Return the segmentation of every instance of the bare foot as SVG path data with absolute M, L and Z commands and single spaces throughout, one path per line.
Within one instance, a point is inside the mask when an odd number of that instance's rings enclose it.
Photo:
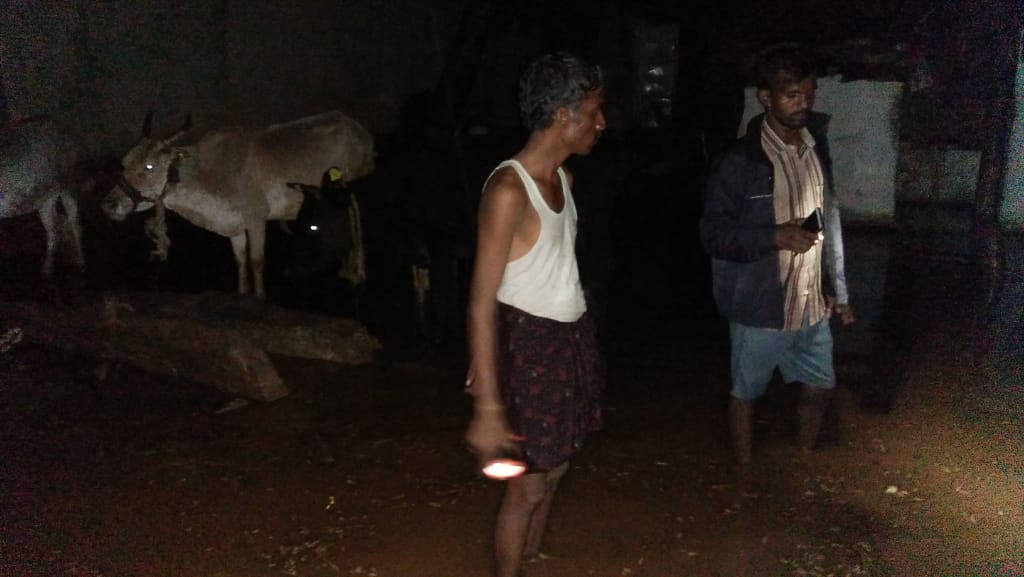
M 523 561 L 525 563 L 535 563 L 551 559 L 555 558 L 554 557 L 545 553 L 541 552 L 531 553 L 524 554 Z
M 734 490 L 730 504 L 730 509 L 734 512 L 742 509 L 747 502 L 759 497 L 761 490 L 760 483 L 752 464 L 736 464 L 734 470 Z

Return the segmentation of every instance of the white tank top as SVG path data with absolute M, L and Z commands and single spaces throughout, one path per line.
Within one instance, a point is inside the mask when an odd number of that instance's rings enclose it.
M 564 171 L 559 167 L 558 172 L 565 201 L 561 212 L 554 212 L 541 195 L 537 185 L 517 160 L 507 160 L 498 165 L 491 174 L 504 167 L 512 167 L 523 182 L 531 203 L 539 217 L 540 231 L 536 242 L 526 254 L 507 263 L 497 294 L 497 300 L 533 315 L 563 322 L 577 321 L 587 309 L 580 281 L 575 251 L 575 241 L 577 229 L 577 212 Z

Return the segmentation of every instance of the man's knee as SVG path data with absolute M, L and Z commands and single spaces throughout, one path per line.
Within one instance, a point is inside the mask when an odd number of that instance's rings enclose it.
M 551 470 L 546 474 L 547 478 L 548 485 L 556 483 L 564 476 L 568 469 L 569 465 L 568 461 L 566 461 Z
M 510 480 L 508 490 L 515 498 L 514 502 L 520 506 L 532 509 L 542 502 L 547 492 L 548 480 L 548 473 L 536 473 L 526 475 Z
M 740 401 L 753 403 L 762 397 L 767 390 L 768 382 L 755 384 L 740 382 L 734 379 L 732 388 L 730 391 L 730 398 Z
M 518 491 L 521 503 L 531 508 L 535 507 L 543 501 L 557 486 L 559 482 L 568 470 L 568 461 L 546 472 L 533 474 L 520 477 L 521 484 Z M 510 482 L 515 482 L 518 480 L 514 480 Z
M 826 396 L 831 393 L 836 387 L 835 379 L 822 378 L 814 380 L 808 379 L 791 381 L 786 383 L 799 389 L 802 395 L 809 396 L 821 395 Z

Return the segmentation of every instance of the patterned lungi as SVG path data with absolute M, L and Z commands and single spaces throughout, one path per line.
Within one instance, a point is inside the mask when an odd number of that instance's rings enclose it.
M 601 428 L 603 419 L 600 397 L 605 385 L 605 370 L 594 324 L 588 313 L 575 322 L 562 322 L 531 315 L 519 309 L 499 303 L 499 356 L 502 396 L 509 425 L 516 434 L 522 437 L 521 448 L 530 473 L 550 471 L 566 461 L 581 448 L 588 434 Z

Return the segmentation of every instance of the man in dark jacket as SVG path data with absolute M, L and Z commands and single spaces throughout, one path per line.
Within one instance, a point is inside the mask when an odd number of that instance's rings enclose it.
M 763 52 L 757 68 L 757 98 L 766 111 L 749 122 L 746 134 L 714 160 L 709 175 L 700 227 L 701 243 L 712 258 L 714 293 L 718 308 L 730 323 L 732 385 L 729 418 L 736 459 L 742 478 L 749 480 L 749 466 L 752 460 L 752 419 L 755 401 L 763 395 L 777 367 L 786 382 L 801 385 L 799 444 L 804 450 L 812 450 L 835 382 L 832 354 L 833 343 L 828 320 L 835 311 L 846 325 L 854 320 L 846 289 L 839 210 L 832 191 L 831 165 L 821 120 L 828 116 L 812 113 L 816 87 L 812 66 L 798 46 L 782 45 Z M 821 209 L 823 229 L 801 226 L 817 209 Z

